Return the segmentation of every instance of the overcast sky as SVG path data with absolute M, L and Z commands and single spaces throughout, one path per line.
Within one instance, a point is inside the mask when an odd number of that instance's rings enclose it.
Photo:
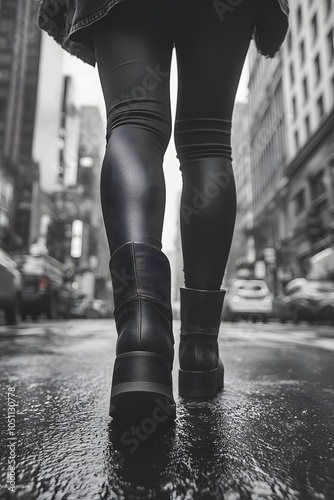
M 172 131 L 172 136 L 165 155 L 164 164 L 164 168 L 166 184 L 166 207 L 163 237 L 162 241 L 163 245 L 162 251 L 169 251 L 173 249 L 176 232 L 176 222 L 178 215 L 178 209 L 181 186 L 181 175 L 175 149 Z M 105 120 L 105 107 L 102 93 L 99 82 L 97 67 L 93 67 L 80 61 L 79 59 L 66 53 L 65 56 L 64 73 L 72 75 L 75 80 L 77 105 L 97 105 L 101 111 L 102 118 Z M 177 71 L 175 53 L 175 49 L 173 55 L 171 73 L 171 83 L 170 85 L 171 91 L 172 119 L 174 124 L 177 93 Z M 246 63 L 241 79 L 237 95 L 237 100 L 244 101 L 247 99 L 247 92 L 248 70 Z

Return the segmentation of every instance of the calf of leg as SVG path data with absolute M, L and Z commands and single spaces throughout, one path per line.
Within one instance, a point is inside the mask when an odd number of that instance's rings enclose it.
M 223 16 L 219 15 L 215 2 L 208 2 L 201 0 L 191 0 L 184 11 L 184 19 L 178 23 L 175 41 L 179 80 L 174 137 L 183 183 L 180 211 L 180 223 L 185 283 L 186 287 L 211 290 L 219 289 L 223 279 L 232 241 L 236 214 L 236 195 L 235 182 L 232 167 L 231 136 L 231 120 L 235 97 L 243 65 L 258 14 L 259 0 L 247 0 L 230 3 L 231 8 L 225 11 Z
M 125 1 L 114 7 L 99 25 L 94 34 L 94 44 L 97 63 L 107 111 L 107 145 L 101 173 L 101 199 L 104 221 L 111 253 L 127 241 L 133 241 L 150 243 L 160 249 L 165 206 L 165 183 L 162 165 L 164 155 L 171 137 L 171 117 L 169 88 L 171 59 L 173 44 L 172 35 L 169 39 L 163 30 L 158 30 L 151 18 L 150 0 L 144 0 L 140 2 Z

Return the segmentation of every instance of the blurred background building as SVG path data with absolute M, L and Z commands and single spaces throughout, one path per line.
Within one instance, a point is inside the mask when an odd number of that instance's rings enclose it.
M 30 212 L 29 207 L 32 200 L 33 185 L 38 177 L 38 170 L 31 156 L 32 138 L 32 126 L 34 122 L 40 43 L 40 33 L 34 34 L 31 25 L 36 9 L 36 2 L 19 0 L 3 0 L 0 4 L 0 173 L 1 178 L 0 233 L 6 247 L 25 244 L 29 237 Z
M 237 191 L 238 208 L 232 245 L 225 276 L 225 280 L 232 278 L 238 273 L 248 277 L 255 260 L 255 252 L 253 230 L 253 197 L 250 155 L 250 133 L 248 109 L 247 103 L 240 102 L 236 102 L 234 108 L 232 120 L 232 132 L 231 137 L 232 145 L 233 167 Z
M 37 11 L 40 3 L 32 0 L 1 0 L 0 5 L 0 238 L 1 247 L 7 251 L 28 253 L 31 244 L 47 245 L 48 254 L 68 266 L 79 289 L 88 296 L 94 296 L 96 281 L 102 290 L 108 281 L 108 255 L 106 238 L 101 220 L 99 197 L 99 174 L 105 142 L 104 123 L 97 107 L 78 106 L 75 102 L 75 82 L 71 76 L 63 74 L 64 50 L 46 34 L 37 28 Z
M 286 259 L 281 262 L 282 267 L 295 275 L 305 275 L 310 266 L 310 259 L 322 251 L 334 246 L 334 225 L 333 221 L 334 199 L 334 44 L 334 2 L 330 0 L 303 2 L 294 0 L 291 4 L 291 28 L 282 54 L 283 62 L 284 103 L 287 117 L 286 126 L 286 133 L 288 145 L 285 175 L 288 188 L 286 192 L 286 224 L 285 237 L 281 244 L 290 250 L 290 264 Z
M 333 220 L 334 199 L 333 194 L 334 148 L 333 144 L 334 106 L 334 40 L 333 36 L 334 18 L 333 2 L 329 0 L 304 2 L 297 0 L 291 0 L 290 28 L 283 48 L 275 59 L 267 60 L 260 56 L 252 44 L 249 55 L 250 72 L 249 85 L 249 104 L 251 168 L 253 197 L 254 225 L 253 231 L 257 261 L 264 261 L 266 265 L 266 275 L 274 290 L 280 289 L 282 285 L 292 278 L 305 276 L 310 270 L 310 258 L 334 245 Z

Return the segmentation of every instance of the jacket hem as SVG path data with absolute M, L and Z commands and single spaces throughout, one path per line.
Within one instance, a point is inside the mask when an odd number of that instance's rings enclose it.
M 86 37 L 81 32 L 109 13 L 114 6 L 125 0 L 107 0 L 103 6 L 94 12 L 90 13 L 80 20 L 71 26 L 70 22 L 75 18 L 75 0 L 68 12 L 64 6 L 67 0 L 61 0 L 59 10 L 53 16 L 43 7 L 45 2 L 41 2 L 38 12 L 38 27 L 46 32 L 65 50 L 90 65 L 95 66 L 96 62 L 93 43 L 88 34 Z M 275 57 L 282 45 L 289 26 L 289 14 L 290 10 L 287 0 L 277 0 L 283 16 L 281 29 L 274 43 L 272 43 L 270 48 L 265 47 L 265 41 L 259 35 L 259 30 L 258 25 L 255 26 L 253 36 L 257 50 L 261 55 L 271 58 Z M 175 43 L 173 43 L 173 48 L 175 47 Z

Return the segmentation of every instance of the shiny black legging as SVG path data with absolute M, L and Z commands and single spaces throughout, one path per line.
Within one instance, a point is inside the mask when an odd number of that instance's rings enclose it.
M 161 243 L 165 206 L 165 182 L 162 163 L 172 132 L 170 101 L 170 71 L 172 52 L 175 46 L 178 69 L 178 92 L 174 138 L 183 184 L 180 208 L 180 224 L 185 283 L 186 287 L 214 290 L 221 287 L 233 235 L 236 212 L 236 192 L 231 160 L 231 117 L 238 83 L 258 12 L 258 0 L 123 0 L 111 9 L 110 13 L 94 26 L 94 47 L 107 113 L 107 146 L 101 174 L 101 199 L 103 215 L 111 254 L 126 241 L 147 242 L 161 249 Z

